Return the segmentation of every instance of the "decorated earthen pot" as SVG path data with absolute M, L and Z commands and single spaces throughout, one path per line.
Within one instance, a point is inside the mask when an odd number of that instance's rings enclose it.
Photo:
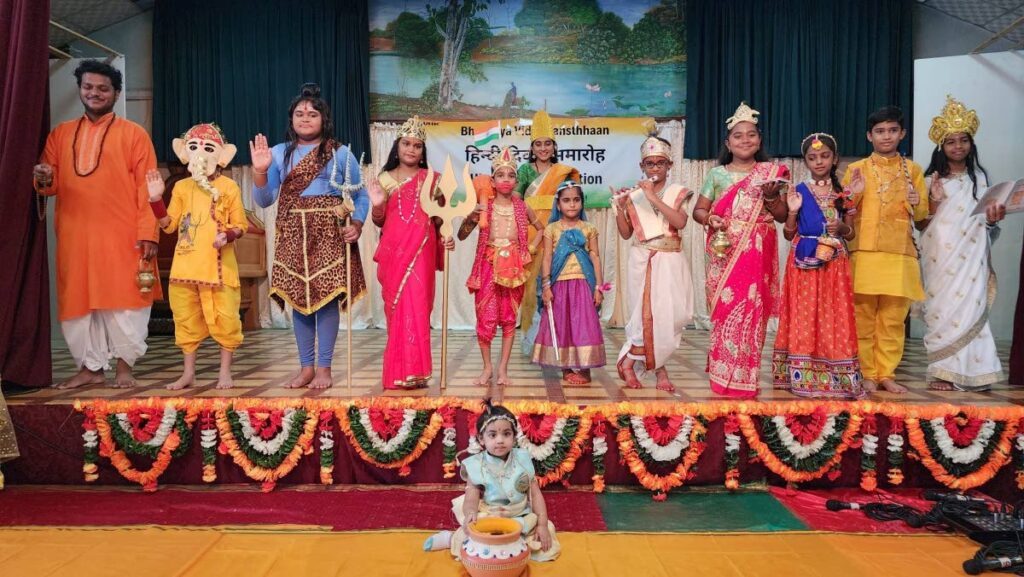
M 518 577 L 525 572 L 529 558 L 529 550 L 521 534 L 521 525 L 513 519 L 493 517 L 479 519 L 467 527 L 467 539 L 462 548 L 461 560 L 470 577 Z

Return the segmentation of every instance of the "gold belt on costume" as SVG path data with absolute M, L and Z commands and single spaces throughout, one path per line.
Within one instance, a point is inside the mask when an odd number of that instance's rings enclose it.
M 634 246 L 656 251 L 665 252 L 680 252 L 682 249 L 682 241 L 680 237 L 671 237 L 664 236 L 642 242 L 634 242 Z

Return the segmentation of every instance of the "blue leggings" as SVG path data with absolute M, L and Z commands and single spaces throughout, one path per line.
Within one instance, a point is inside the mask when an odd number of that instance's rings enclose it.
M 309 367 L 314 366 L 314 350 L 317 340 L 319 341 L 316 351 L 316 367 L 327 368 L 331 366 L 335 344 L 339 330 L 340 314 L 337 298 L 310 315 L 305 315 L 293 310 L 292 318 L 301 367 Z

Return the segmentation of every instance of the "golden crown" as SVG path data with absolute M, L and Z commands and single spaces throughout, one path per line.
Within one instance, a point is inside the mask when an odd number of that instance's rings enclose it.
M 727 129 L 731 131 L 736 125 L 742 122 L 749 122 L 756 125 L 758 122 L 757 116 L 760 114 L 758 110 L 753 109 L 744 102 L 741 101 L 741 103 L 733 115 L 726 120 Z
M 554 140 L 554 134 L 551 119 L 546 110 L 538 110 L 533 117 L 531 127 L 531 142 L 540 139 L 549 139 Z
M 422 141 L 426 141 L 426 131 L 424 123 L 420 120 L 418 116 L 413 116 L 406 121 L 399 129 L 397 134 L 397 138 L 407 137 L 414 138 Z
M 641 160 L 651 157 L 659 156 L 671 160 L 671 145 L 661 140 L 655 136 L 650 136 L 641 144 Z
M 959 133 L 966 133 L 973 137 L 977 132 L 980 122 L 975 110 L 968 110 L 964 104 L 947 95 L 947 101 L 940 115 L 933 118 L 928 134 L 931 141 L 940 146 L 945 138 L 952 134 Z
M 497 156 L 492 158 L 492 174 L 501 168 L 510 167 L 515 173 L 518 167 L 517 156 L 510 147 L 506 147 L 501 149 Z

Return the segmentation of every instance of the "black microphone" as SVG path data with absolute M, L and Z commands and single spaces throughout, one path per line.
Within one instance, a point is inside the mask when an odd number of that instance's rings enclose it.
M 829 511 L 852 510 L 859 510 L 863 507 L 861 504 L 853 502 L 846 502 L 830 499 L 826 503 L 826 507 Z
M 989 507 L 989 502 L 983 499 L 980 499 L 956 493 L 945 493 L 931 490 L 927 490 L 923 492 L 924 499 L 936 502 L 953 502 L 962 503 L 969 506 L 977 506 L 987 508 Z
M 965 573 L 972 575 L 978 575 L 984 572 L 991 571 L 999 571 L 1009 569 L 1024 569 L 1024 557 L 1019 555 L 1011 557 L 997 557 L 989 559 L 980 560 L 976 558 L 969 559 L 963 562 L 962 567 Z

